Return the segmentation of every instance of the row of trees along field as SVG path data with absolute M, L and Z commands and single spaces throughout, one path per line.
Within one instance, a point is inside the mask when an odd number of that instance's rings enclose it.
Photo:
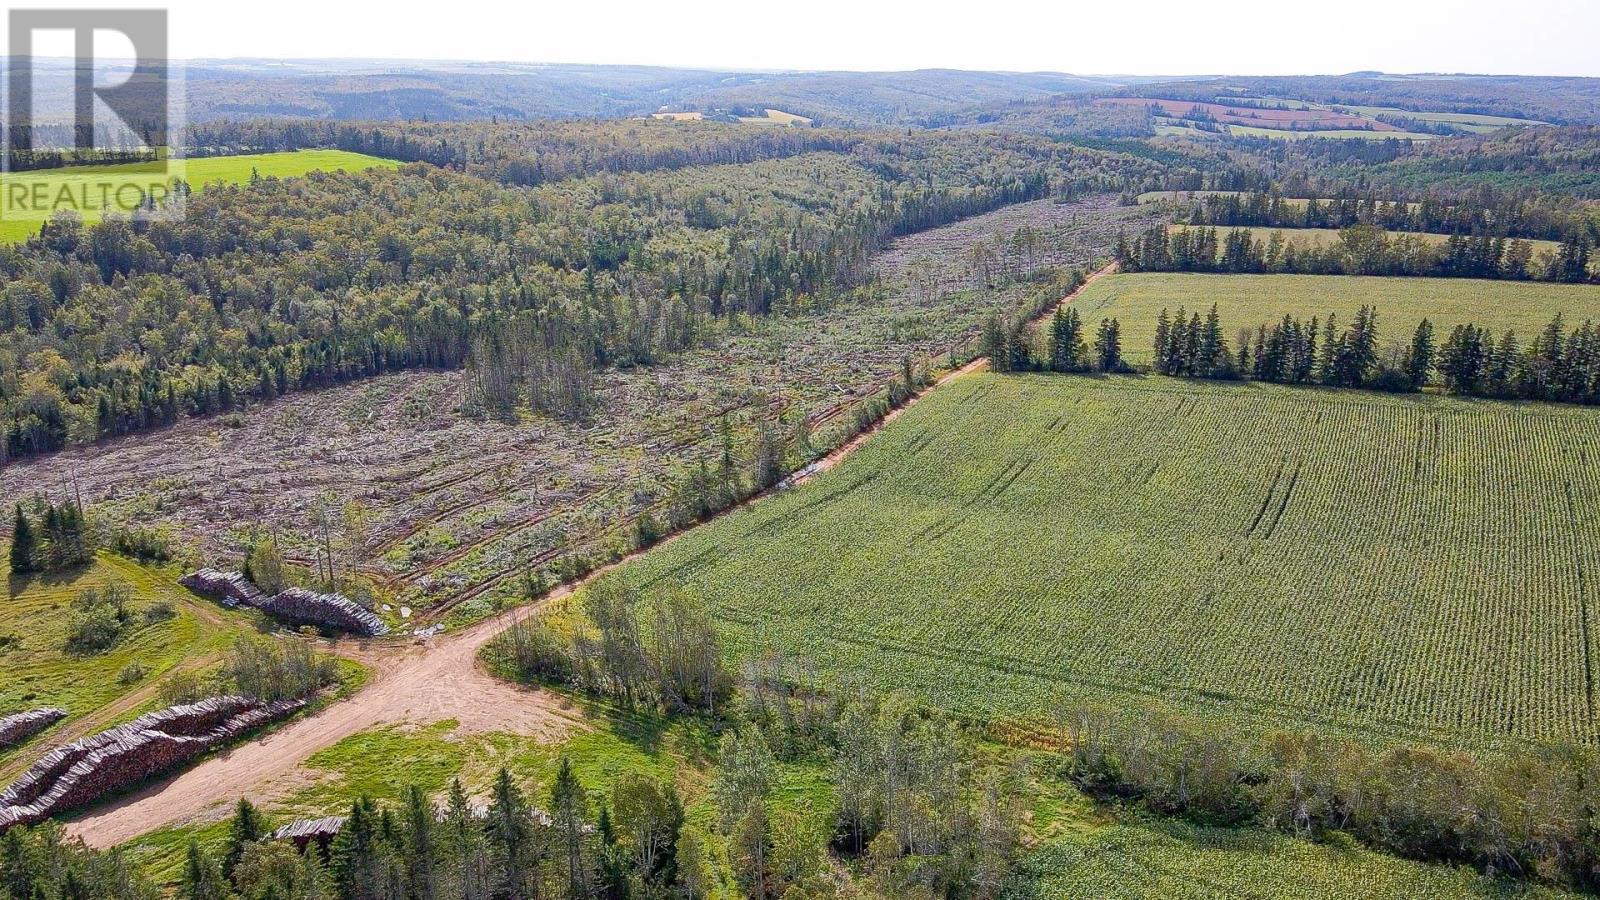
M 1489 228 L 1514 227 L 1509 233 L 1557 240 L 1571 227 L 1589 227 L 1595 221 L 1584 203 L 1600 197 L 1600 126 L 1503 128 L 1489 133 L 1421 142 L 1385 140 L 1320 140 L 1286 141 L 1268 138 L 1235 138 L 1224 146 L 1195 141 L 1161 141 L 1160 153 L 1184 157 L 1159 183 L 1163 189 L 1183 191 L 1242 191 L 1301 198 L 1381 197 L 1385 201 L 1456 205 L 1493 212 L 1482 224 Z
M 1185 219 L 1189 224 L 1240 227 L 1340 229 L 1356 225 L 1373 225 L 1392 231 L 1456 234 L 1486 233 L 1500 236 L 1561 241 L 1576 231 L 1585 231 L 1589 219 L 1567 201 L 1535 194 L 1481 191 L 1468 198 L 1450 200 L 1427 195 L 1414 202 L 1381 199 L 1371 194 L 1359 197 L 1295 199 L 1265 192 L 1203 194 L 1190 205 Z
M 1530 241 L 1479 234 L 1453 234 L 1440 243 L 1414 234 L 1392 234 L 1375 225 L 1355 225 L 1340 230 L 1337 242 L 1302 246 L 1278 230 L 1262 240 L 1246 229 L 1232 229 L 1219 236 L 1218 229 L 1202 227 L 1175 229 L 1159 226 L 1147 230 L 1130 242 L 1120 237 L 1115 252 L 1119 264 L 1126 272 L 1187 272 L 1247 274 L 1297 274 L 1450 277 L 1600 283 L 1600 273 L 1591 272 L 1591 246 L 1588 237 L 1575 233 L 1566 238 L 1555 252 L 1536 255 Z
M 1422 319 L 1406 344 L 1380 345 L 1377 308 L 1361 307 L 1350 326 L 1341 328 L 1333 315 L 1304 319 L 1286 315 L 1281 322 L 1238 331 L 1232 349 L 1215 305 L 1203 318 L 1180 307 L 1174 316 L 1163 309 L 1156 324 L 1152 370 L 1161 375 L 1222 379 L 1245 379 L 1294 384 L 1317 384 L 1398 392 L 1415 391 L 1436 382 L 1449 393 L 1470 396 L 1600 405 L 1600 327 L 1589 321 L 1569 330 L 1559 313 L 1541 332 L 1525 338 L 1508 329 L 1497 341 L 1486 329 L 1470 323 L 1458 325 L 1442 337 L 1428 319 Z
M 325 174 L 212 189 L 192 197 L 180 222 L 82 224 L 65 214 L 24 245 L 0 249 L 0 417 L 8 456 L 41 453 L 289 392 L 412 367 L 472 367 L 476 406 L 492 414 L 523 403 L 555 415 L 583 415 L 589 372 L 606 366 L 644 364 L 693 348 L 715 335 L 722 319 L 810 309 L 836 301 L 870 278 L 869 257 L 893 237 L 1019 201 L 1122 185 L 1148 165 L 1125 157 L 1028 142 L 956 138 L 862 145 L 849 154 L 814 153 L 738 166 L 699 166 L 669 172 L 604 175 L 524 189 L 420 165 L 395 171 Z
M 1310 733 L 1272 733 L 1245 739 L 1204 723 L 1156 710 L 1112 711 L 1084 708 L 1061 713 L 1071 750 L 1064 774 L 1092 795 L 1210 824 L 1253 824 L 1312 839 L 1360 843 L 1406 858 L 1474 866 L 1490 874 L 1537 880 L 1587 891 L 1600 887 L 1600 834 L 1592 813 L 1600 804 L 1600 757 L 1590 748 L 1571 746 L 1522 747 L 1485 757 L 1407 746 L 1378 751 L 1364 744 Z

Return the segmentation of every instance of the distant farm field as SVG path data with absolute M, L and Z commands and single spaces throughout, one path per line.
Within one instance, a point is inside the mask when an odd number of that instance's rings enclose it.
M 1196 226 L 1174 225 L 1173 230 L 1181 230 L 1191 227 L 1215 227 L 1220 235 L 1233 230 L 1244 230 L 1251 233 L 1252 238 L 1264 242 L 1269 241 L 1273 233 L 1281 233 L 1285 241 L 1301 247 L 1324 246 L 1335 244 L 1340 240 L 1341 229 L 1328 228 L 1281 228 L 1254 226 L 1237 229 L 1231 226 Z M 1389 232 L 1390 237 L 1415 236 L 1434 246 L 1444 244 L 1451 236 L 1446 234 L 1418 232 Z M 1556 254 L 1560 247 L 1559 242 L 1544 240 L 1529 240 L 1536 262 L 1542 253 Z
M 100 219 L 103 184 L 111 192 L 122 186 L 135 187 L 162 181 L 165 176 L 153 175 L 138 165 L 75 167 L 0 175 L 0 243 L 15 243 L 38 233 L 40 224 L 35 198 L 49 198 L 52 208 L 77 208 L 88 222 Z M 356 170 L 400 165 L 396 161 L 339 150 L 305 150 L 288 152 L 195 158 L 176 162 L 173 172 L 198 191 L 213 183 L 240 184 L 248 182 L 253 172 L 263 177 L 289 177 L 305 175 L 313 171 Z M 26 191 L 26 215 L 19 216 L 18 191 Z
M 1321 724 L 1358 733 L 1463 744 L 1517 738 L 1595 739 L 1592 639 L 1600 540 L 1600 411 L 1256 385 L 1211 385 L 1163 378 L 982 375 L 959 379 L 917 404 L 830 474 L 690 532 L 620 571 L 633 584 L 683 581 L 704 595 L 740 652 L 775 647 L 811 658 L 826 675 L 911 691 L 951 709 L 984 717 L 1045 716 L 1061 701 L 1123 704 L 1149 697 L 1248 724 Z
M 1465 279 L 1288 275 L 1226 275 L 1141 273 L 1118 275 L 1096 281 L 1074 302 L 1091 323 L 1115 316 L 1122 327 L 1124 355 L 1133 363 L 1148 363 L 1159 311 L 1180 307 L 1203 312 L 1216 302 L 1229 341 L 1237 330 L 1280 321 L 1285 314 L 1325 319 L 1331 311 L 1347 324 L 1362 304 L 1377 307 L 1380 343 L 1408 342 L 1418 322 L 1425 317 L 1445 331 L 1457 324 L 1474 322 L 1498 334 L 1509 328 L 1518 332 L 1525 343 L 1559 311 L 1571 325 L 1590 319 L 1600 320 L 1600 286 Z

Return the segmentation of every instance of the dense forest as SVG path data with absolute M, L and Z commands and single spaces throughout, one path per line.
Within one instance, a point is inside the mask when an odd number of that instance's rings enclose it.
M 755 163 L 600 175 L 527 189 L 420 164 L 399 170 L 274 179 L 193 194 L 183 222 L 132 223 L 115 219 L 87 227 L 65 213 L 24 245 L 0 249 L 0 389 L 7 455 L 33 454 L 227 409 L 250 400 L 411 367 L 472 367 L 479 407 L 492 414 L 525 402 L 558 416 L 583 414 L 587 372 L 609 366 L 648 363 L 703 343 L 723 319 L 836 302 L 870 279 L 868 258 L 892 238 L 1019 201 L 1120 188 L 1150 172 L 1141 160 L 1025 138 L 974 135 L 861 139 L 847 152 L 809 152 Z M 521 158 L 518 140 L 508 137 L 501 161 Z M 695 156 L 695 132 L 688 132 L 686 155 Z

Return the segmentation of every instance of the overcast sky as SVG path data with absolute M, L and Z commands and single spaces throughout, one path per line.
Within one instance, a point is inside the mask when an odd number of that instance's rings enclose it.
M 721 68 L 894 70 L 931 67 L 1098 74 L 1325 74 L 1364 70 L 1586 75 L 1600 77 L 1600 0 L 1339 0 L 1319 3 L 1302 0 L 1169 0 L 923 3 L 828 0 L 782 3 L 759 0 L 610 0 L 606 2 L 454 0 L 428 3 L 283 0 L 258 5 L 219 0 L 151 2 L 24 0 L 18 6 L 167 6 L 175 57 L 354 57 L 648 64 Z

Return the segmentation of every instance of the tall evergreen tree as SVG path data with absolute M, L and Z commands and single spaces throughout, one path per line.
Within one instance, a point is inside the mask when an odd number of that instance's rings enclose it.
M 569 896 L 575 898 L 586 896 L 588 891 L 588 875 L 583 858 L 583 835 L 587 813 L 587 798 L 583 786 L 572 769 L 568 758 L 563 757 L 551 792 L 552 817 L 564 840 L 567 860 Z
M 376 900 L 376 889 L 378 882 L 377 811 L 372 799 L 364 797 L 353 802 L 347 821 L 330 847 L 330 869 L 337 895 L 344 900 Z
M 221 870 L 214 859 L 200 847 L 197 841 L 191 838 L 187 848 L 184 868 L 177 895 L 184 900 L 230 900 L 231 894 Z
M 1098 329 L 1095 347 L 1095 354 L 1097 369 L 1102 372 L 1118 372 L 1125 368 L 1121 354 L 1120 325 L 1116 318 L 1102 320 Z
M 36 571 L 37 539 L 30 521 L 19 502 L 15 508 L 15 516 L 10 553 L 10 571 L 15 574 L 23 574 Z
M 1430 321 L 1424 318 L 1419 324 L 1414 334 L 1411 346 L 1406 357 L 1406 374 L 1412 390 L 1420 390 L 1427 380 L 1433 368 L 1434 344 L 1434 330 Z
M 497 775 L 488 820 L 495 863 L 500 875 L 500 892 L 509 900 L 524 900 L 528 897 L 529 877 L 532 866 L 533 840 L 530 817 L 521 792 L 512 779 L 507 769 L 502 768 Z
M 432 834 L 435 817 L 435 809 L 419 787 L 413 783 L 408 794 L 405 829 L 404 854 L 406 866 L 407 900 L 434 900 L 436 883 L 434 869 L 436 850 Z
M 235 870 L 248 847 L 266 837 L 265 825 L 260 814 L 247 798 L 240 798 L 236 806 L 235 814 L 230 825 L 228 842 L 221 866 L 223 874 L 232 881 Z

